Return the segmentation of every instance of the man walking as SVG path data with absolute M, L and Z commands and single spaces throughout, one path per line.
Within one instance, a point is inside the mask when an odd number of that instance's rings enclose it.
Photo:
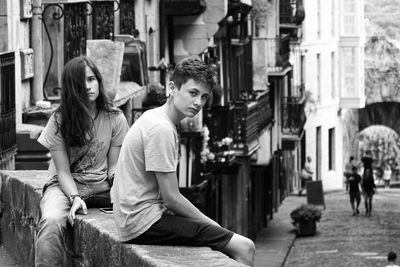
M 353 167 L 352 169 L 352 173 L 348 176 L 347 181 L 346 181 L 349 186 L 349 194 L 351 206 L 353 212 L 353 216 L 360 213 L 359 212 L 359 207 L 361 199 L 360 189 L 359 186 L 361 182 L 361 177 L 357 172 L 357 167 Z

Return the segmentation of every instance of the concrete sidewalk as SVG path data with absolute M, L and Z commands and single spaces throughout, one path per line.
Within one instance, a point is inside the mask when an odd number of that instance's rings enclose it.
M 277 212 L 273 214 L 273 219 L 268 222 L 268 226 L 258 233 L 256 241 L 255 267 L 280 267 L 284 265 L 287 256 L 294 241 L 296 236 L 294 227 L 291 222 L 290 212 L 302 204 L 307 202 L 307 196 L 298 196 L 292 195 L 287 197 L 286 197 L 279 207 Z

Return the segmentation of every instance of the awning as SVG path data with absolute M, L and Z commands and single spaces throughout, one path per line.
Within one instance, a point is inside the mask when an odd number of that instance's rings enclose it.
M 80 3 L 85 3 L 90 1 L 88 0 L 42 0 L 41 3 L 44 4 L 63 4 Z
M 206 8 L 206 1 L 204 0 L 163 0 L 163 1 L 165 5 L 165 15 L 176 16 L 184 16 L 195 15 L 203 13 Z

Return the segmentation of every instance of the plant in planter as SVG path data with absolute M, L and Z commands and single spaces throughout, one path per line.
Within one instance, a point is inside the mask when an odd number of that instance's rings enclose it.
M 293 221 L 293 225 L 295 225 L 297 229 L 297 234 L 300 236 L 306 236 L 315 235 L 316 229 L 316 224 L 320 219 L 322 214 L 321 209 L 320 209 L 314 205 L 310 204 L 302 204 L 302 205 L 295 209 L 290 213 L 290 215 Z

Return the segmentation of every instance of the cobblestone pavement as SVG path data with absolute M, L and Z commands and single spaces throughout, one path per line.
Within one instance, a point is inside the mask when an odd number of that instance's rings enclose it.
M 350 208 L 348 193 L 343 191 L 331 193 L 325 195 L 326 210 L 324 210 L 321 220 L 317 225 L 317 234 L 312 237 L 297 237 L 286 261 L 285 267 L 318 266 L 362 267 L 363 266 L 386 266 L 387 261 L 386 258 L 389 251 L 393 250 L 400 256 L 400 189 L 378 189 L 378 194 L 374 195 L 372 217 L 366 217 L 363 199 L 361 200 L 360 209 L 360 214 L 357 216 L 352 216 L 351 206 Z

